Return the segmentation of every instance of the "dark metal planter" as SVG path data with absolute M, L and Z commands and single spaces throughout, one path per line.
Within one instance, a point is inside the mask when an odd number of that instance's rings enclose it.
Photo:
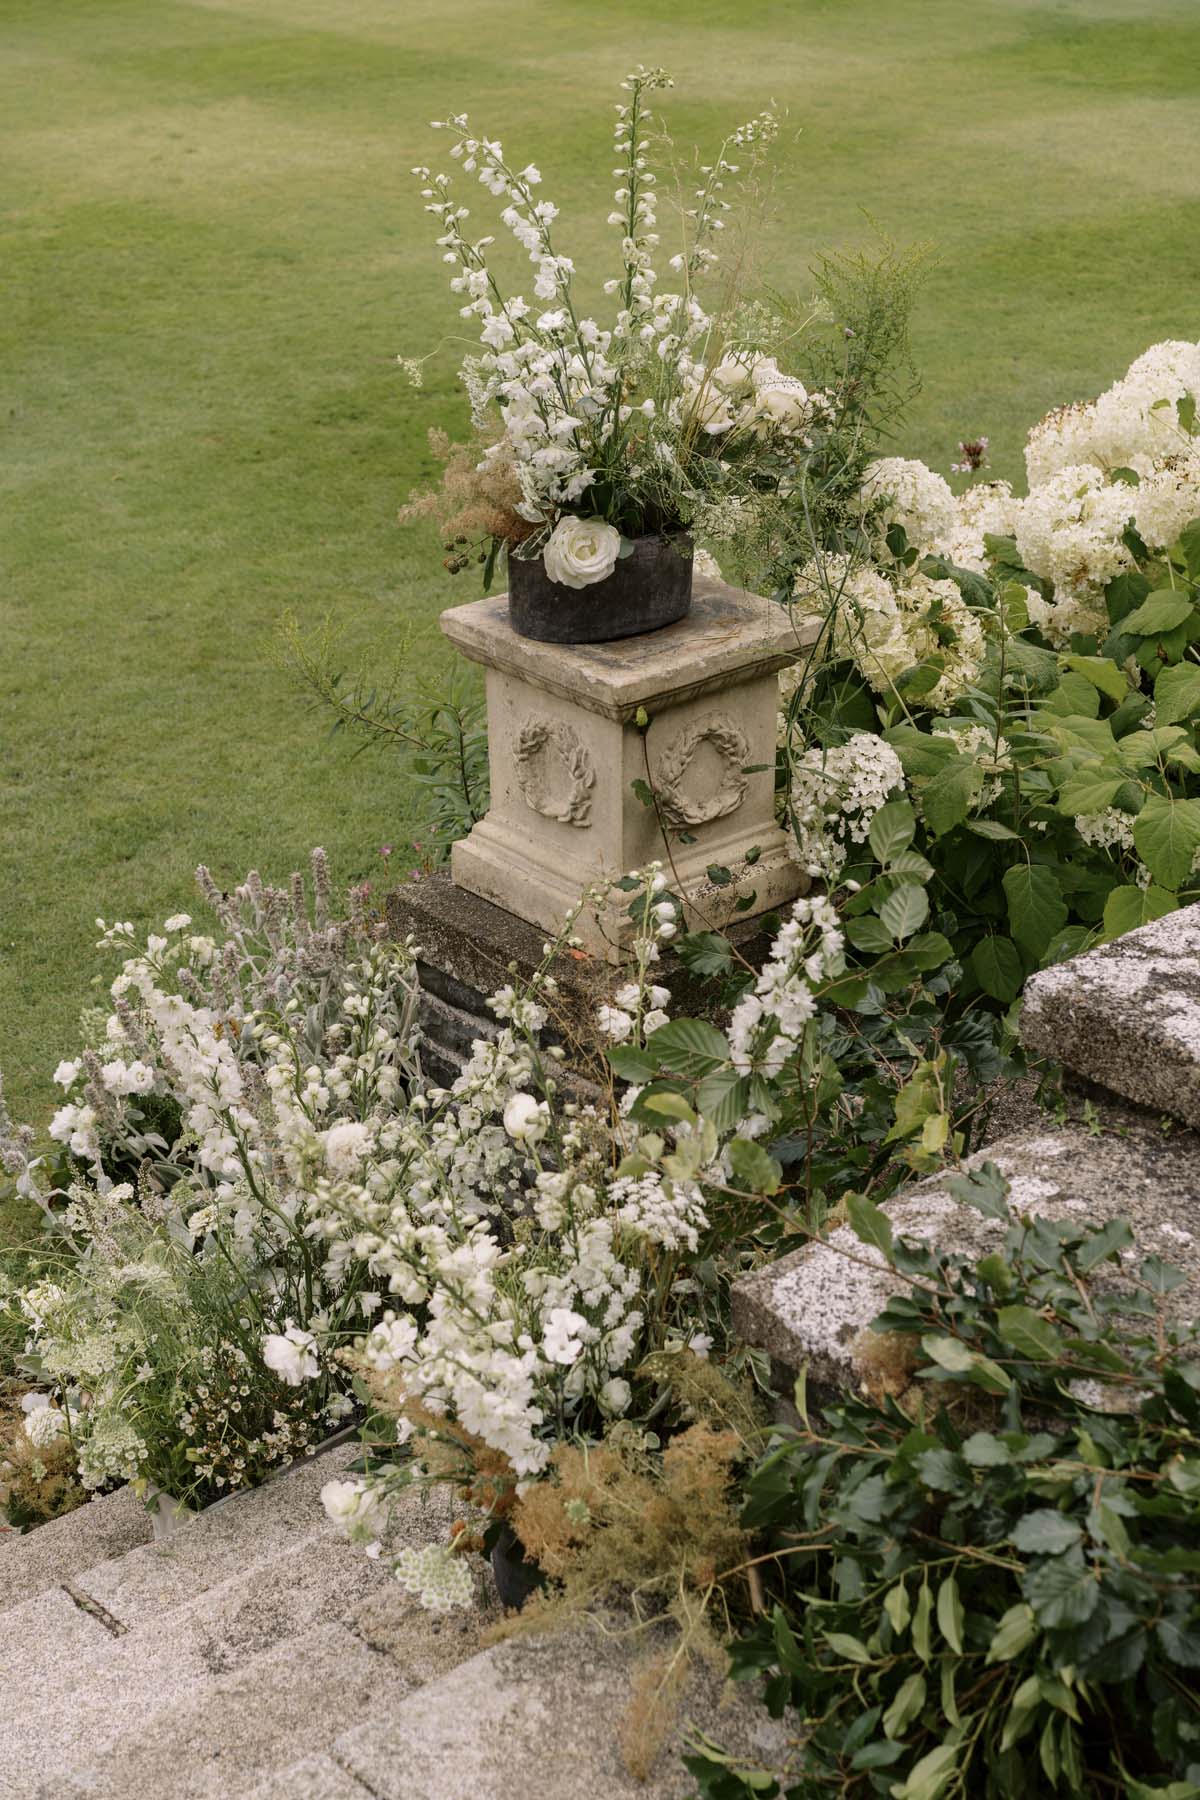
M 537 1563 L 526 1558 L 520 1541 L 510 1526 L 504 1523 L 490 1553 L 489 1558 L 499 1597 L 506 1610 L 521 1610 L 531 1594 L 544 1584 L 544 1577 Z
M 692 597 L 692 541 L 687 533 L 678 533 L 669 537 L 654 535 L 637 539 L 632 554 L 618 561 L 612 573 L 602 581 L 577 590 L 549 580 L 541 556 L 534 560 L 509 559 L 509 617 L 517 634 L 546 643 L 577 644 L 608 641 L 654 631 L 684 618 L 690 610 Z

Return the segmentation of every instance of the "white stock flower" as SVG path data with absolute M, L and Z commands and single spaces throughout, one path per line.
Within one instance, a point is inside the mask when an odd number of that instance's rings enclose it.
M 567 515 L 559 520 L 544 548 L 543 559 L 546 573 L 550 580 L 573 589 L 580 589 L 601 582 L 611 574 L 617 562 L 622 537 L 616 528 L 599 519 L 583 519 L 573 515 Z
M 583 1343 L 578 1333 L 587 1330 L 587 1320 L 577 1313 L 567 1308 L 556 1308 L 551 1311 L 545 1324 L 543 1336 L 543 1350 L 548 1360 L 556 1364 L 567 1365 L 573 1364 L 582 1352 Z
M 315 1379 L 319 1372 L 319 1364 L 316 1352 L 316 1341 L 313 1334 L 290 1324 L 283 1334 L 269 1334 L 263 1338 L 262 1353 L 264 1362 L 286 1385 L 299 1387 L 305 1380 Z

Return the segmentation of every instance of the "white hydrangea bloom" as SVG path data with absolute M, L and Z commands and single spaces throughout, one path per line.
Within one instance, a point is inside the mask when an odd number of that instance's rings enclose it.
M 1131 817 L 1111 806 L 1095 814 L 1074 816 L 1074 827 L 1084 843 L 1098 848 L 1121 851 L 1134 851 L 1134 841 Z
M 809 567 L 797 573 L 795 589 L 798 608 L 810 615 L 832 618 L 828 654 L 853 660 L 868 683 L 879 693 L 891 697 L 901 675 L 931 658 L 941 659 L 944 671 L 920 703 L 934 711 L 946 711 L 979 674 L 984 650 L 983 630 L 951 579 L 935 580 L 914 569 L 894 581 L 872 568 L 856 568 L 840 558 L 831 558 L 823 571 Z
M 1104 459 L 1100 449 L 1094 404 L 1077 402 L 1055 408 L 1030 430 L 1025 449 L 1025 460 L 1028 484 L 1031 489 L 1043 485 L 1066 468 L 1094 463 L 1098 467 L 1103 466 Z
M 885 528 L 895 523 L 902 526 L 911 545 L 923 551 L 955 529 L 957 515 L 954 496 L 946 480 L 919 460 L 891 457 L 875 460 L 866 468 L 861 489 L 862 498 L 867 506 L 884 501 L 879 517 Z
M 1188 395 L 1200 404 L 1200 344 L 1175 340 L 1153 345 L 1134 360 L 1126 374 L 1096 401 L 1094 410 L 1097 439 L 1108 467 L 1128 466 L 1142 473 L 1148 464 L 1187 451 L 1190 442 L 1178 416 L 1178 402 Z
M 930 549 L 957 567 L 981 574 L 988 568 L 984 536 L 1012 536 L 1020 504 L 1007 481 L 995 481 L 975 484 L 955 499 L 955 521 L 951 529 L 931 542 Z
M 1170 458 L 1142 477 L 1132 494 L 1134 523 L 1143 540 L 1150 549 L 1166 548 L 1173 544 L 1185 526 L 1200 517 L 1200 452 L 1193 451 L 1188 454 Z
M 1003 773 L 1012 768 L 1011 749 L 1005 737 L 997 734 L 991 726 L 972 721 L 953 719 L 934 725 L 932 735 L 953 738 L 959 753 L 970 755 L 983 772 L 985 777 L 973 810 L 982 811 L 1003 793 Z M 920 791 L 914 793 L 914 803 L 920 811 Z
M 1031 491 L 1021 505 L 1015 532 L 1018 551 L 1026 568 L 1054 584 L 1057 593 L 1077 594 L 1100 588 L 1132 566 L 1133 556 L 1121 537 L 1135 510 L 1135 491 L 1121 482 L 1109 483 L 1102 471 L 1091 465 L 1075 465 L 1065 468 Z

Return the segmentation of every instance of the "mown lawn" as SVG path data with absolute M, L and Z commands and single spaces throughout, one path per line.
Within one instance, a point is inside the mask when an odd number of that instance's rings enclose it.
M 396 504 L 427 465 L 426 427 L 460 422 L 450 348 L 417 393 L 395 371 L 395 355 L 422 353 L 453 323 L 409 168 L 445 144 L 425 121 L 460 107 L 541 167 L 572 247 L 583 255 L 607 241 L 612 90 L 633 63 L 665 63 L 677 77 L 670 118 L 679 144 L 707 141 L 772 98 L 790 114 L 766 273 L 776 286 L 803 287 L 814 250 L 866 237 L 868 216 L 898 240 L 934 239 L 942 259 L 921 300 L 915 343 L 926 381 L 900 446 L 946 470 L 960 435 L 990 432 L 997 472 L 1016 475 L 1025 425 L 1057 400 L 1097 390 L 1154 338 L 1198 334 L 1194 247 L 1200 235 L 1200 12 L 1188 0 L 612 0 L 6 0 L 0 14 L 0 134 L 5 172 L 0 321 L 4 436 L 0 608 L 0 1056 L 16 1112 L 41 1116 L 91 979 L 94 916 L 152 923 L 190 901 L 192 866 L 203 857 L 225 879 L 254 866 L 281 876 L 321 841 L 343 878 L 378 875 L 380 844 L 408 845 L 413 811 L 398 769 L 331 746 L 270 657 L 275 622 L 286 607 L 313 625 L 332 610 L 353 647 L 384 659 L 411 624 L 413 667 L 436 668 L 438 608 L 470 596 L 441 573 L 431 531 L 395 525 Z

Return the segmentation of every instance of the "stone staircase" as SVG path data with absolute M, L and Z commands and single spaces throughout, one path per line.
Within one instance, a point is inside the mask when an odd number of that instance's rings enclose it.
M 1186 1280 L 1169 1299 L 1176 1317 L 1200 1316 L 1200 1130 L 1200 1032 L 1200 906 L 1191 906 L 1030 979 L 1024 997 L 1021 1028 L 1025 1046 L 1064 1064 L 1073 1122 L 1058 1124 L 1047 1114 L 1035 1126 L 1000 1137 L 969 1159 L 968 1167 L 991 1160 L 1009 1177 L 1013 1202 L 1051 1217 L 1075 1215 L 1099 1223 L 1124 1215 L 1133 1227 L 1137 1259 L 1154 1253 L 1183 1270 Z M 779 1395 L 788 1397 L 802 1368 L 815 1399 L 863 1379 L 859 1357 L 866 1327 L 901 1284 L 887 1273 L 881 1256 L 842 1225 L 822 1244 L 810 1245 L 742 1279 L 733 1289 L 733 1319 L 742 1339 L 770 1353 Z M 896 1234 L 937 1242 L 942 1249 L 976 1257 L 992 1249 L 1003 1228 L 953 1197 L 939 1177 L 903 1190 L 884 1206 Z M 1120 1272 L 1103 1276 L 1119 1286 Z
M 501 1614 L 489 1576 L 481 1572 L 475 1608 L 442 1616 L 430 1614 L 325 1522 L 319 1488 L 351 1462 L 357 1447 L 343 1444 L 189 1522 L 161 1542 L 151 1542 L 147 1513 L 126 1489 L 0 1547 L 0 1795 L 6 1800 L 428 1800 L 636 1800 L 684 1800 L 694 1790 L 679 1760 L 680 1734 L 663 1749 L 647 1785 L 633 1781 L 622 1763 L 617 1738 L 640 1653 L 625 1636 L 591 1632 L 482 1647 L 483 1635 Z M 705 1670 L 694 1678 L 681 1711 L 753 1758 L 768 1756 L 779 1732 L 749 1692 L 726 1697 L 720 1678 Z M 399 1542 L 444 1540 L 451 1517 L 446 1496 L 414 1497 L 398 1523 Z
M 627 1773 L 618 1740 L 644 1646 L 618 1629 L 484 1645 L 501 1609 L 482 1569 L 473 1610 L 432 1616 L 324 1521 L 318 1490 L 354 1459 L 355 1446 L 342 1444 L 190 1522 L 162 1542 L 152 1542 L 147 1514 L 128 1489 L 112 1494 L 28 1535 L 0 1541 L 0 1800 L 424 1800 L 688 1800 L 694 1789 L 678 1758 L 683 1734 L 694 1724 L 747 1762 L 771 1761 L 788 1729 L 771 1721 L 750 1687 L 728 1690 L 717 1671 L 697 1669 L 683 1698 L 678 1728 L 643 1784 Z M 1200 1125 L 1200 906 L 1032 979 L 1023 1011 L 1026 1042 L 1059 1059 L 1081 1080 L 1075 1122 L 1011 1132 L 980 1152 L 1009 1174 L 1018 1203 L 1048 1212 L 1130 1216 L 1141 1249 L 1184 1266 L 1188 1280 L 1172 1299 L 1185 1315 L 1200 1309 Z M 802 1365 L 815 1392 L 856 1381 L 855 1342 L 888 1293 L 888 1272 L 847 1232 L 855 1263 L 817 1244 L 747 1277 L 734 1289 L 735 1318 L 745 1339 L 770 1351 L 785 1394 Z M 973 1254 L 985 1250 L 997 1228 L 935 1180 L 919 1183 L 888 1204 L 894 1227 Z M 451 1518 L 448 1498 L 414 1496 L 397 1529 L 402 1542 L 444 1540 Z

